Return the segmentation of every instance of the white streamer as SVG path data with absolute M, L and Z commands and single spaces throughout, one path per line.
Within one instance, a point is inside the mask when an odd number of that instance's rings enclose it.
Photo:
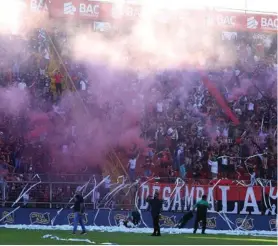
M 110 176 L 109 174 L 108 176 L 107 176 L 95 187 L 88 193 L 86 193 L 88 194 L 84 196 L 84 200 L 93 192 L 107 180 Z M 74 206 L 70 207 L 73 208 L 73 207 Z
M 46 239 L 51 239 L 61 241 L 79 242 L 85 242 L 91 244 L 95 244 L 95 242 L 91 241 L 88 239 L 72 238 L 61 238 L 57 236 L 53 236 L 53 235 L 52 235 L 49 234 L 45 235 L 41 238 Z
M 20 198 L 22 194 L 25 190 L 29 183 L 28 181 L 27 183 L 23 188 L 20 194 L 19 195 Z M 39 178 L 38 174 L 37 174 L 33 176 L 30 181 L 31 181 L 36 177 L 38 177 L 40 180 L 40 176 Z
M 113 199 L 113 197 L 117 194 L 122 190 L 126 188 L 128 188 L 128 190 L 125 195 L 126 196 L 127 196 L 131 189 L 131 188 L 137 184 L 138 184 L 139 180 L 136 180 L 134 183 L 130 184 L 125 184 L 126 179 L 123 179 L 122 184 L 119 185 L 110 192 L 107 194 L 106 195 L 102 200 L 109 200 L 104 204 L 104 208 L 106 208 L 106 205 L 110 203 L 109 202 Z M 124 178 L 124 176 L 119 176 L 117 179 L 117 184 L 119 183 L 119 179 L 122 178 Z
M 95 210 L 97 205 L 97 203 L 96 205 L 95 194 L 94 192 L 93 194 L 94 208 Z M 93 176 L 94 180 L 94 187 L 96 187 L 97 183 L 95 176 Z
M 214 189 L 218 184 L 221 180 L 222 179 L 219 179 L 212 188 L 212 192 Z
M 268 196 L 268 202 L 269 202 L 269 205 L 271 207 L 272 205 L 271 205 L 270 194 L 269 194 L 269 196 Z M 271 180 L 269 180 L 269 184 L 270 184 L 270 191 L 271 191 L 271 188 L 272 188 L 272 181 Z M 277 200 L 277 197 L 276 197 Z M 270 192 L 269 192 L 270 193 Z
M 112 200 L 114 196 L 120 192 L 120 191 L 130 185 L 128 184 L 125 185 L 124 183 L 120 185 L 119 189 L 115 192 L 114 191 L 113 197 L 112 195 L 104 205 L 104 209 L 108 203 Z
M 260 130 L 261 128 L 261 132 L 263 130 L 264 120 L 264 116 L 262 119 Z
M 108 218 L 109 226 L 112 226 L 111 222 L 110 217 L 112 210 L 111 208 L 108 215 Z
M 185 187 L 185 183 L 181 178 L 177 177 L 175 182 L 176 184 L 176 185 L 173 191 L 171 192 L 170 197 L 171 199 L 171 197 L 179 186 L 180 183 L 179 183 L 181 180 L 182 184 L 180 187 L 181 189 L 184 185 Z M 170 208 L 173 201 L 174 197 L 170 200 Z
M 51 225 L 53 226 L 56 219 L 59 215 L 64 209 L 65 208 L 63 208 L 59 209 L 56 213 L 56 214 L 51 221 Z M 89 181 L 84 184 L 80 189 L 80 191 L 82 190 L 83 192 L 84 187 L 87 187 L 89 183 L 91 180 L 91 179 L 90 177 Z M 67 207 L 71 202 L 73 200 L 75 196 L 75 193 L 70 199 L 68 203 L 67 203 L 65 207 Z
M 143 182 L 136 192 L 135 199 L 135 206 L 140 215 L 142 223 L 148 228 L 148 227 L 144 220 L 143 219 L 142 213 L 138 206 L 138 202 L 139 198 L 138 197 L 138 193 L 141 187 L 147 183 L 153 180 L 154 179 L 159 179 L 161 178 L 153 177 L 152 178 L 147 180 L 148 181 Z
M 111 191 L 107 194 L 105 196 L 102 200 L 106 200 L 106 199 L 120 188 L 122 187 L 122 186 L 125 182 L 124 176 L 119 176 L 117 179 L 117 183 L 115 184 L 119 184 L 120 177 L 121 178 L 123 178 L 122 182 L 123 183 L 117 186 Z
M 84 193 L 86 190 L 88 186 L 91 181 L 91 177 L 89 180 L 85 185 L 82 191 L 82 195 L 83 197 Z M 81 188 L 82 190 L 82 187 Z
M 93 222 L 95 226 L 97 226 L 95 222 L 96 219 L 98 214 L 99 214 L 100 209 L 98 209 L 95 215 L 94 220 Z
M 225 213 L 222 212 L 221 212 L 217 212 L 220 217 L 226 222 L 230 229 L 231 230 L 233 230 L 232 225 L 231 227 L 230 222 L 232 223 L 234 223 L 230 221 L 228 217 L 227 217 Z M 212 192 L 214 189 L 218 184 L 221 180 L 220 178 L 214 185 L 212 188 Z M 224 215 L 222 217 L 221 213 Z
M 251 156 L 245 157 L 234 157 L 225 155 L 217 157 L 217 159 L 223 158 L 238 159 L 247 159 L 245 161 L 251 158 L 265 154 L 263 153 L 259 153 L 261 154 L 256 154 Z
M 268 208 L 267 203 L 266 205 L 265 192 L 265 185 L 264 187 L 262 183 L 258 178 L 258 183 L 262 186 L 263 192 L 263 198 L 266 209 Z
M 124 195 L 127 196 L 133 186 L 137 185 L 139 182 L 139 180 L 137 180 L 132 184 L 131 184 L 126 194 Z
M 239 227 L 238 225 L 238 227 L 234 230 L 241 230 L 239 229 L 244 230 L 246 229 L 242 228 L 242 227 L 244 224 L 248 216 L 248 213 Z
M 235 180 L 237 184 L 239 184 L 245 187 L 248 187 L 248 185 L 247 185 L 242 181 Z
M 29 183 L 28 181 L 27 183 L 23 188 L 20 194 L 19 195 L 20 198 L 21 196 L 25 190 Z M 31 181 L 33 179 L 32 177 Z M 12 204 L 12 206 L 13 206 L 13 205 Z
M 0 219 L 0 223 L 1 222 L 11 214 L 18 210 L 20 207 L 19 205 L 18 207 L 13 210 Z
M 270 187 L 270 191 L 272 187 L 272 183 L 271 180 L 268 180 L 265 186 L 259 178 L 258 177 L 257 181 L 261 186 L 263 190 L 263 199 L 266 210 L 271 208 L 272 207 L 270 198 L 270 194 L 269 193 L 268 199 L 269 207 L 267 204 L 265 196 L 266 196 L 265 191 L 265 187 L 269 185 Z
M 221 212 L 219 212 L 221 213 L 217 212 L 220 217 L 226 222 L 230 229 L 230 230 L 234 230 L 233 229 L 231 226 L 229 222 L 231 221 L 226 217 L 224 217 L 224 212 L 222 217 Z
M 37 174 L 35 175 L 34 175 L 32 179 L 30 180 L 32 180 L 36 177 L 38 177 L 39 181 L 33 185 L 23 193 L 22 194 L 22 190 L 19 196 L 14 203 L 13 203 L 11 207 L 12 207 L 20 201 L 20 199 L 32 189 L 36 186 L 41 183 L 41 180 L 38 174 Z M 25 189 L 27 186 L 27 185 L 23 188 L 24 191 Z

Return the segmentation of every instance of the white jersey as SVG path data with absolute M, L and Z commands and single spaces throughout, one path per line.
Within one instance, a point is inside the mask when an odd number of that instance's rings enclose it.
M 136 167 L 136 159 L 130 159 L 129 162 L 129 168 L 131 169 L 135 169 Z
M 228 158 L 227 157 L 223 157 L 222 160 L 222 165 L 228 165 Z

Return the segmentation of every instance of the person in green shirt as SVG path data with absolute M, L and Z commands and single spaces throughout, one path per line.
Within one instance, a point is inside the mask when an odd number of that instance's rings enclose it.
M 193 233 L 195 234 L 198 228 L 198 224 L 201 220 L 202 224 L 202 234 L 205 234 L 206 227 L 206 223 L 207 211 L 209 208 L 209 203 L 207 201 L 207 196 L 205 195 L 203 195 L 201 200 L 196 203 L 193 208 L 193 212 L 197 207 L 197 211 L 195 220 L 194 229 Z

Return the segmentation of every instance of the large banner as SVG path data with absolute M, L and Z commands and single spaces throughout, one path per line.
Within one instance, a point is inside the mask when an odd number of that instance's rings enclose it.
M 161 9 L 159 5 L 155 8 L 150 8 L 137 4 L 126 3 L 114 1 L 105 1 L 101 0 L 97 1 L 91 0 L 38 0 L 26 0 L 31 10 L 43 10 L 48 9 L 51 18 L 71 18 L 92 20 L 101 21 L 115 21 L 121 19 L 131 21 L 135 21 L 146 16 L 150 15 L 157 21 L 166 23 L 169 19 L 178 21 L 183 21 L 189 25 L 192 26 L 200 27 L 205 25 L 210 28 L 214 28 L 224 30 L 266 32 L 277 32 L 278 26 L 278 16 L 269 14 L 260 14 L 240 12 L 205 10 L 194 10 L 184 9 L 174 10 L 170 8 Z
M 251 231 L 252 230 L 277 231 L 277 220 L 275 216 L 255 215 L 239 215 L 227 214 L 228 222 L 223 219 L 223 215 L 209 213 L 207 217 L 207 229 L 223 230 L 238 229 Z M 51 221 L 57 214 L 58 209 L 36 209 L 22 208 L 13 213 L 9 214 L 12 209 L 4 208 L 0 208 L 0 224 L 38 225 L 51 225 Z M 128 218 L 129 211 L 104 209 L 100 209 L 98 210 L 89 210 L 85 212 L 84 220 L 86 225 L 99 226 L 119 226 L 122 222 Z M 161 216 L 160 221 L 160 225 L 165 228 L 171 228 L 176 225 L 183 215 L 183 213 L 164 212 Z M 73 225 L 74 215 L 70 209 L 65 209 L 56 217 L 54 225 Z M 143 211 L 139 227 L 148 227 L 152 228 L 152 219 L 148 211 Z M 194 218 L 186 224 L 185 228 L 193 228 Z M 198 225 L 201 229 L 201 224 Z M 2 221 L 1 218 L 5 218 Z
M 184 211 L 191 209 L 196 202 L 201 199 L 202 195 L 206 194 L 208 198 L 208 201 L 211 205 L 210 213 L 219 210 L 225 213 L 240 214 L 276 214 L 277 196 L 277 187 L 263 187 L 259 186 L 249 187 L 229 185 L 225 185 L 225 184 L 213 186 L 191 185 L 178 185 L 172 184 L 150 183 L 145 184 L 141 184 L 139 192 L 140 201 L 139 206 L 140 209 L 148 209 L 148 204 L 146 198 L 154 195 L 157 190 L 162 198 L 165 202 L 163 205 L 163 211 Z

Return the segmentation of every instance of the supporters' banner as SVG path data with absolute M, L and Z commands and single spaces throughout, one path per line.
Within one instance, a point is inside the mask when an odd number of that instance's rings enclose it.
M 110 18 L 111 17 L 112 9 L 112 4 L 107 2 L 98 1 L 84 0 L 56 0 L 54 1 L 47 1 L 47 4 L 49 11 L 50 16 L 55 18 L 73 18 L 80 19 L 97 20 L 102 21 Z
M 215 230 L 234 230 L 240 228 L 247 231 L 256 230 L 273 231 L 273 232 L 277 231 L 277 220 L 275 216 L 257 215 L 246 215 L 228 214 L 225 216 L 229 219 L 229 223 L 226 222 L 222 215 L 214 213 L 208 213 L 207 218 L 207 228 Z M 51 226 L 51 221 L 57 214 L 58 209 L 49 209 L 23 208 L 11 213 L 12 209 L 8 208 L 0 208 L 0 219 L 4 218 L 0 223 L 1 224 L 9 224 L 46 226 L 47 225 Z M 105 209 L 104 209 L 97 210 L 87 210 L 84 216 L 84 221 L 85 225 L 100 226 L 119 226 L 129 218 L 130 211 Z M 160 225 L 164 228 L 173 228 L 179 221 L 182 217 L 184 213 L 163 212 L 160 217 Z M 71 209 L 63 209 L 56 218 L 54 225 L 73 225 L 74 215 Z M 152 228 L 152 219 L 149 211 L 143 211 L 141 214 L 141 220 L 138 226 L 141 227 L 147 227 Z M 194 222 L 194 218 L 185 225 L 185 228 L 193 228 Z M 201 224 L 199 224 L 199 228 L 201 228 Z
M 189 185 L 162 184 L 160 183 L 147 183 L 140 186 L 140 209 L 147 209 L 148 205 L 145 199 L 149 196 L 153 196 L 156 191 L 160 193 L 160 198 L 164 200 L 163 210 L 168 211 L 172 210 L 176 211 L 187 210 L 193 206 L 197 202 L 195 201 L 201 199 L 202 195 L 206 194 L 208 198 L 208 202 L 212 205 L 210 212 L 216 212 L 216 203 L 220 201 L 222 204 L 222 211 L 228 213 L 233 213 L 248 214 L 250 208 L 252 214 L 262 214 L 261 208 L 265 202 L 265 207 L 272 208 L 264 213 L 273 213 L 277 206 L 272 202 L 277 200 L 277 187 L 265 187 L 264 189 L 260 186 L 246 187 L 242 186 L 228 185 L 222 184 L 215 186 Z M 261 207 L 258 203 L 260 203 Z

